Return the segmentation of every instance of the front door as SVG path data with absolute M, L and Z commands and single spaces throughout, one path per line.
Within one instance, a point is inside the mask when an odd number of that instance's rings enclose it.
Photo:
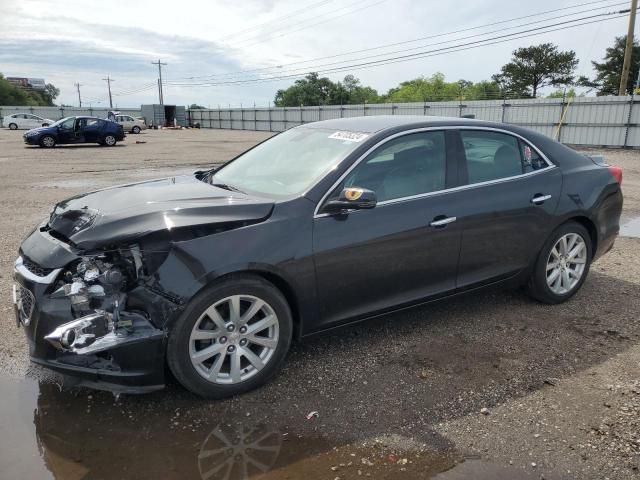
M 321 205 L 314 221 L 314 254 L 318 295 L 321 307 L 322 328 L 343 320 L 352 319 L 400 305 L 415 303 L 427 297 L 439 295 L 454 289 L 461 234 L 458 226 L 450 217 L 447 195 L 439 193 L 453 181 L 447 173 L 447 151 L 444 131 L 425 131 L 397 137 L 380 146 L 347 174 L 325 201 L 337 197 L 344 187 L 362 187 L 376 192 L 378 203 L 375 208 L 334 215 L 323 214 Z
M 528 267 L 553 228 L 554 214 L 560 196 L 562 177 L 560 170 L 551 165 L 530 145 L 520 138 L 507 133 L 478 129 L 463 130 L 459 132 L 461 141 L 460 158 L 462 183 L 468 186 L 449 195 L 451 209 L 457 217 L 462 233 L 458 280 L 458 288 L 465 289 L 511 276 Z
M 57 126 L 58 131 L 57 138 L 57 142 L 60 144 L 67 144 L 75 142 L 75 130 L 76 120 L 74 117 L 70 117 Z

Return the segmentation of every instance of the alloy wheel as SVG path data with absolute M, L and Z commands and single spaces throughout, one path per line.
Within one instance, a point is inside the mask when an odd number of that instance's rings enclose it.
M 553 293 L 560 295 L 564 295 L 572 291 L 580 281 L 584 273 L 587 260 L 588 249 L 582 236 L 576 233 L 568 233 L 559 238 L 551 250 L 546 265 L 546 278 L 547 284 Z
M 107 146 L 112 146 L 116 144 L 116 140 L 114 136 L 110 135 L 109 135 L 107 136 L 106 136 L 104 141 Z
M 273 356 L 277 348 L 279 336 L 279 325 L 278 318 L 273 308 L 265 301 L 257 297 L 248 295 L 234 295 L 219 300 L 205 310 L 195 323 L 189 339 L 189 353 L 191 362 L 196 371 L 209 382 L 220 384 L 236 384 L 251 378 L 263 369 Z
M 53 147 L 55 144 L 55 140 L 53 137 L 49 136 L 45 136 L 42 140 L 42 144 L 46 147 Z

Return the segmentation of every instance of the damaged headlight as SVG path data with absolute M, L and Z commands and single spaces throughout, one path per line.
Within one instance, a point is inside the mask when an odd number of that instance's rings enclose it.
M 127 289 L 135 282 L 141 260 L 139 249 L 134 246 L 124 252 L 114 251 L 83 257 L 64 272 L 56 290 L 50 295 L 54 298 L 65 297 L 69 299 L 75 320 L 61 325 L 44 337 L 57 349 L 81 354 L 100 351 L 124 342 L 158 333 L 141 312 L 126 312 Z

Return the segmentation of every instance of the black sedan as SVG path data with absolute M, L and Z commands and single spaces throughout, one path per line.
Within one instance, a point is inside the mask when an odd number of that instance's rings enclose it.
M 124 140 L 125 134 L 122 126 L 112 121 L 101 119 L 94 117 L 79 116 L 63 118 L 49 126 L 33 129 L 26 132 L 23 136 L 24 142 L 28 145 L 37 145 L 47 148 L 51 148 L 58 144 L 69 144 L 92 143 L 108 146 L 115 146 L 118 141 Z
M 540 134 L 513 126 L 471 120 L 430 117 L 381 116 L 323 121 L 291 129 L 252 148 L 221 167 L 189 175 L 110 188 L 64 200 L 22 243 L 15 266 L 15 306 L 18 322 L 24 327 L 33 361 L 72 376 L 85 385 L 128 392 L 150 391 L 164 386 L 165 364 L 186 388 L 205 397 L 217 398 L 244 392 L 265 383 L 281 366 L 292 340 L 389 312 L 488 286 L 522 286 L 536 300 L 551 304 L 566 301 L 580 289 L 594 260 L 611 249 L 620 227 L 622 171 L 598 159 L 582 155 Z

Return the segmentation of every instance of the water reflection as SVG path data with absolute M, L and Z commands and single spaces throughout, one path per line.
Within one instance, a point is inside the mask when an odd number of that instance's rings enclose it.
M 160 479 L 199 480 L 298 479 L 313 480 L 339 477 L 343 480 L 360 478 L 393 479 L 401 475 L 404 480 L 428 478 L 452 468 L 460 459 L 459 453 L 446 449 L 417 448 L 418 443 L 398 435 L 383 441 L 373 438 L 364 441 L 324 433 L 320 420 L 292 419 L 289 411 L 279 403 L 252 402 L 240 399 L 223 402 L 205 402 L 188 395 L 170 392 L 138 397 L 128 396 L 117 399 L 107 393 L 76 389 L 62 389 L 55 383 L 0 379 L 0 390 L 4 393 L 0 406 L 0 478 L 9 478 L 82 480 L 87 479 Z M 403 449 L 393 445 L 411 445 Z
M 262 425 L 255 427 L 248 427 L 244 425 L 232 425 L 228 424 L 218 426 L 211 431 L 202 443 L 198 457 L 198 467 L 202 480 L 244 480 L 256 475 L 265 473 L 271 469 L 279 456 L 282 443 L 282 435 L 278 430 Z

